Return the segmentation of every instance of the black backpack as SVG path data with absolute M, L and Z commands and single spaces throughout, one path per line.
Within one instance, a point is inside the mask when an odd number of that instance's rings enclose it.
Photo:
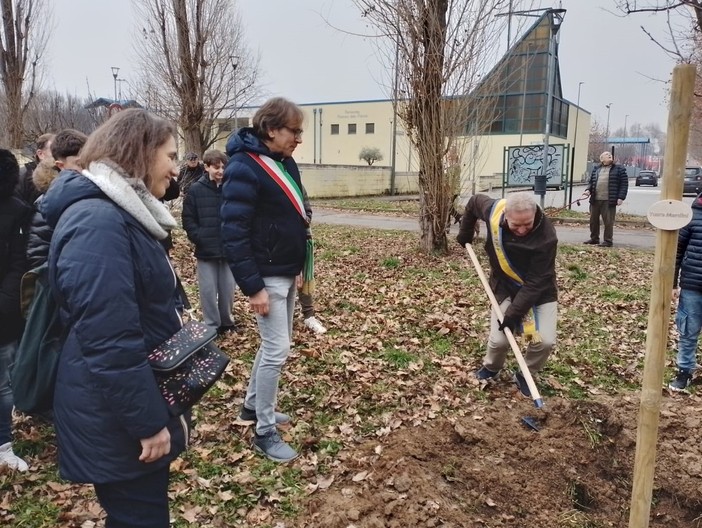
M 15 408 L 23 412 L 30 413 L 44 412 L 52 408 L 58 361 L 65 337 L 64 329 L 59 316 L 59 306 L 53 296 L 48 283 L 48 264 L 44 263 L 38 267 L 25 273 L 22 279 L 21 288 L 22 311 L 26 319 L 25 329 L 18 348 L 10 376 Z

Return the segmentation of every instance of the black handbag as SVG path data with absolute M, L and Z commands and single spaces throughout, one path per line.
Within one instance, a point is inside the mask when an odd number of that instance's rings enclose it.
M 189 321 L 179 331 L 149 354 L 148 359 L 153 370 L 158 385 L 172 415 L 177 416 L 182 414 L 199 401 L 207 391 L 222 375 L 229 361 L 229 357 L 212 343 L 216 335 L 216 329 L 196 321 Z

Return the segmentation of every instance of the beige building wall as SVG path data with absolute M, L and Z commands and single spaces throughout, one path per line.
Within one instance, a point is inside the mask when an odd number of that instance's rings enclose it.
M 312 198 L 367 196 L 389 194 L 391 172 L 389 167 L 307 164 L 300 164 L 300 168 L 303 184 L 308 194 Z M 395 182 L 395 189 L 398 194 L 416 194 L 418 190 L 418 182 L 416 173 L 397 172 Z
M 391 162 L 393 109 L 391 100 L 300 104 L 304 114 L 303 141 L 296 150 L 294 156 L 298 164 L 304 166 L 306 187 L 311 196 L 348 196 L 384 193 L 388 189 Z M 460 170 L 461 194 L 470 194 L 475 191 L 501 185 L 502 179 L 504 148 L 511 146 L 541 144 L 544 134 L 485 135 L 462 141 Z M 591 117 L 590 113 L 571 104 L 568 138 L 551 137 L 551 144 L 571 144 L 577 139 L 574 181 L 579 182 L 582 175 L 586 173 L 587 155 Z M 416 192 L 416 173 L 418 169 L 418 155 L 411 147 L 401 121 L 398 121 L 396 140 L 396 192 Z M 384 157 L 370 168 L 365 161 L 358 158 L 363 147 L 377 147 Z M 213 148 L 225 151 L 229 126 L 224 126 L 220 138 Z M 239 114 L 240 125 L 249 122 L 256 108 L 242 109 Z M 576 112 L 577 116 L 577 138 L 575 130 Z M 364 171 L 364 167 L 372 170 Z

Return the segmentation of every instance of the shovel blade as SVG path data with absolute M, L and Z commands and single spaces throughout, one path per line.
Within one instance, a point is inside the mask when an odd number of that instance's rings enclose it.
M 537 432 L 540 430 L 540 425 L 537 419 L 536 419 L 532 417 L 526 416 L 521 418 L 521 420 L 523 424 L 524 424 L 531 429 Z

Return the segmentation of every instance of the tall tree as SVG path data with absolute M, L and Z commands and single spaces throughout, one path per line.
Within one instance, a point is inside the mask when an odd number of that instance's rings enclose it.
M 389 68 L 395 73 L 393 99 L 397 101 L 397 112 L 419 157 L 421 247 L 425 252 L 445 253 L 448 248 L 445 228 L 455 191 L 456 171 L 466 145 L 474 144 L 476 137 L 488 130 L 495 100 L 474 92 L 485 73 L 496 63 L 504 49 L 499 43 L 507 19 L 496 17 L 502 10 L 530 3 L 506 0 L 353 0 L 363 15 L 378 31 L 388 45 L 385 51 Z M 481 88 L 483 95 L 491 91 L 483 84 Z M 470 158 L 477 158 L 478 150 L 474 148 Z
M 620 11 L 628 15 L 633 15 L 638 13 L 657 14 L 666 16 L 668 20 L 668 28 L 667 35 L 655 35 L 642 26 L 642 30 L 668 55 L 674 58 L 677 62 L 693 64 L 697 67 L 695 88 L 688 149 L 688 155 L 702 163 L 702 52 L 699 47 L 702 42 L 702 0 L 616 0 L 616 4 Z M 664 145 L 665 141 L 659 138 L 659 144 Z
M 141 70 L 138 86 L 144 100 L 140 101 L 154 111 L 172 119 L 178 124 L 186 149 L 201 154 L 216 140 L 217 131 L 214 126 L 218 119 L 235 117 L 239 109 L 257 97 L 258 60 L 245 45 L 241 20 L 232 0 L 133 0 L 141 24 L 139 41 L 136 48 Z
M 34 96 L 39 83 L 39 70 L 40 62 L 47 45 L 50 26 L 50 10 L 45 0 L 0 0 L 0 6 L 2 14 L 2 25 L 0 29 L 0 81 L 3 89 L 2 112 L 7 143 L 14 148 L 20 148 L 25 138 L 23 131 L 23 121 L 25 113 Z

